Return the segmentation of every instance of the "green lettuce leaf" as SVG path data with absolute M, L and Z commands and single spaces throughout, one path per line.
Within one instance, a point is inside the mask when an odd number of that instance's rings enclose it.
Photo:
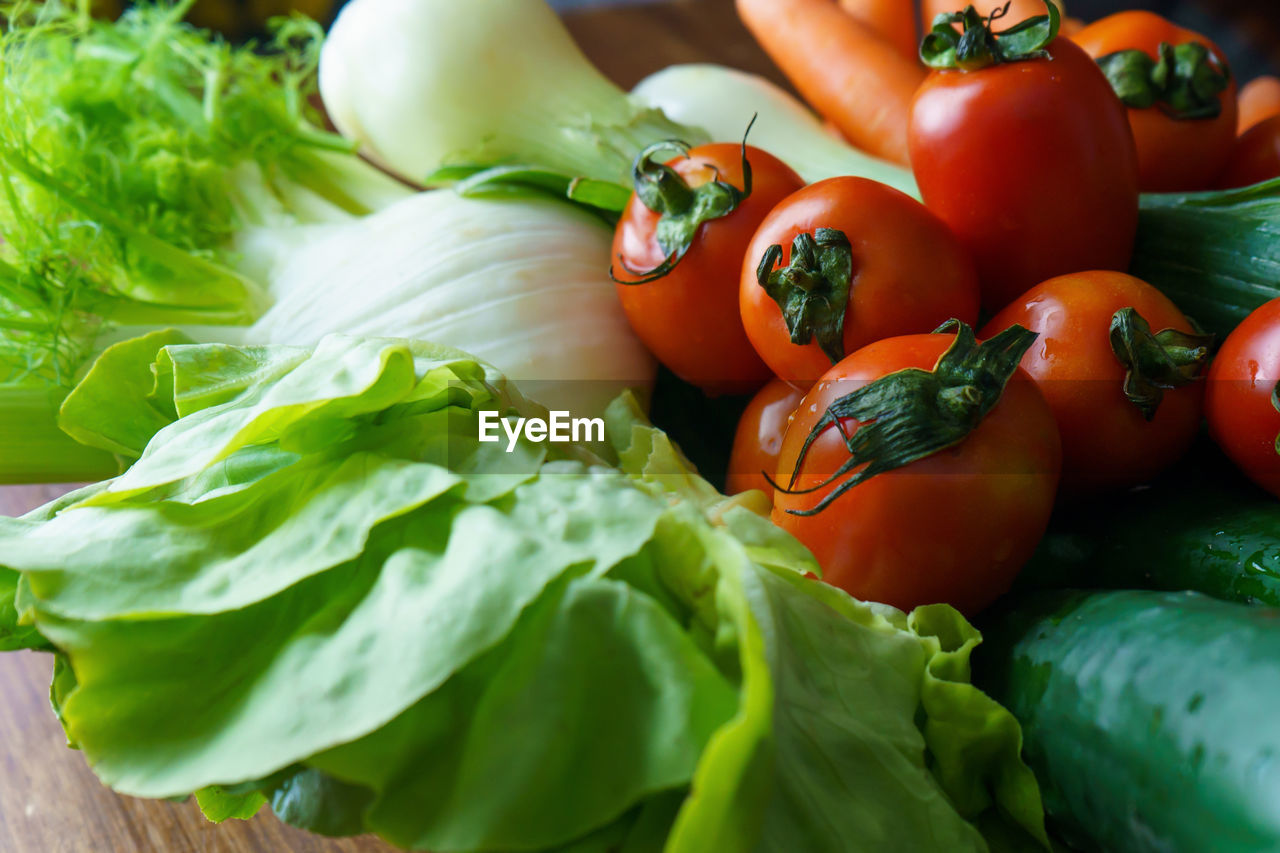
M 21 624 L 15 599 L 20 577 L 18 573 L 8 568 L 0 567 L 0 651 L 14 651 L 28 649 L 42 649 L 48 647 L 48 642 L 33 626 Z
M 192 794 L 213 820 L 248 816 L 266 801 L 284 820 L 325 835 L 375 832 L 403 846 L 440 850 L 706 851 L 896 849 L 987 850 L 978 822 L 1043 840 L 1038 789 L 1019 756 L 1021 734 L 1011 715 L 968 683 L 968 655 L 980 637 L 949 607 L 924 608 L 912 614 L 861 602 L 819 582 L 813 556 L 767 518 L 758 493 L 726 499 L 704 480 L 626 394 L 606 414 L 610 447 L 479 442 L 480 412 L 545 416 L 498 372 L 458 351 L 407 341 L 331 337 L 312 350 L 168 344 L 148 363 L 154 337 L 109 351 L 63 409 L 67 427 L 138 461 L 120 477 L 78 490 L 20 519 L 0 520 L 0 643 L 52 646 L 59 656 L 53 701 L 65 728 L 101 779 L 121 792 L 160 798 Z
M 172 395 L 163 393 L 153 369 L 157 351 L 166 346 L 193 343 L 186 334 L 167 328 L 114 344 L 106 349 L 92 365 L 87 376 L 63 401 L 59 413 L 59 424 L 62 430 L 82 444 L 103 449 L 131 461 L 139 457 L 154 434 L 177 418 Z
M 247 820 L 256 815 L 267 802 L 265 797 L 257 791 L 240 794 L 229 793 L 220 786 L 211 786 L 195 792 L 196 801 L 204 814 L 211 822 L 220 822 L 231 819 Z

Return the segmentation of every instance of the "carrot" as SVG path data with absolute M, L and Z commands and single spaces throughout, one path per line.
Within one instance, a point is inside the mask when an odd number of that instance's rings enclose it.
M 839 0 L 843 9 L 871 29 L 914 62 L 918 59 L 919 44 L 913 3 L 909 0 Z
M 1280 113 L 1280 78 L 1268 75 L 1252 79 L 1240 89 L 1238 95 L 1238 135 L 1241 135 L 1257 124 Z
M 1086 24 L 1082 19 L 1068 16 L 1064 16 L 1061 20 L 1059 35 L 1069 38 L 1085 28 Z
M 996 26 L 997 30 L 1004 29 L 1032 17 L 1046 14 L 1044 0 L 922 0 L 922 23 L 926 31 L 930 28 L 933 21 L 939 14 L 959 12 L 971 3 L 979 13 L 985 16 L 1009 3 L 1009 9 L 1002 22 Z M 1060 0 L 1056 0 L 1058 6 L 1062 9 L 1064 5 Z
M 904 164 L 908 163 L 907 127 L 911 101 L 925 74 L 923 67 L 902 55 L 896 48 L 830 0 L 736 0 L 737 10 L 743 22 L 804 98 L 835 125 L 853 144 L 876 156 Z

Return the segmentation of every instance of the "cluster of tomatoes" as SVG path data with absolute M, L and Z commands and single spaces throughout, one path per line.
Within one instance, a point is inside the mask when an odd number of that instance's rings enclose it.
M 1006 590 L 1043 535 L 1055 503 L 1142 484 L 1178 460 L 1191 447 L 1207 410 L 1212 434 L 1249 474 L 1280 494 L 1279 414 L 1272 396 L 1280 373 L 1280 301 L 1262 308 L 1233 334 L 1208 372 L 1212 342 L 1154 286 L 1126 274 L 1137 229 L 1139 191 L 1209 190 L 1234 170 L 1237 119 L 1236 84 L 1217 46 L 1150 13 L 1121 13 L 1062 38 L 1056 12 L 1004 33 L 972 10 L 955 15 L 955 35 L 925 41 L 934 68 L 914 99 L 909 135 L 911 160 L 924 203 L 869 179 L 838 177 L 807 185 L 782 161 L 745 143 L 701 145 L 660 163 L 650 149 L 636 163 L 637 190 L 615 231 L 617 292 L 636 332 L 670 370 L 711 394 L 758 391 L 740 421 L 730 464 L 728 491 L 762 488 L 774 502 L 773 518 L 812 549 L 828 581 L 862 598 L 905 607 L 944 600 L 972 614 Z

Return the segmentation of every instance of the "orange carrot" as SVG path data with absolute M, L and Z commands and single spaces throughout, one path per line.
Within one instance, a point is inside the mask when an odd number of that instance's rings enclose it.
M 1238 94 L 1238 135 L 1241 135 L 1257 124 L 1280 113 L 1280 78 L 1268 75 L 1256 78 L 1243 85 Z
M 908 163 L 907 127 L 911 101 L 925 74 L 923 67 L 902 55 L 896 48 L 830 0 L 737 0 L 737 10 L 745 25 L 805 99 L 857 146 L 870 153 L 903 164 Z
M 1061 36 L 1069 38 L 1084 29 L 1086 25 L 1082 19 L 1068 16 L 1064 16 L 1061 20 L 1060 28 L 1059 32 Z
M 871 29 L 914 62 L 918 59 L 919 44 L 915 19 L 914 4 L 909 0 L 839 0 L 843 9 Z
M 1009 9 L 1001 24 L 997 24 L 996 30 L 1004 29 L 1031 17 L 1045 14 L 1045 6 L 1043 0 L 922 0 L 922 23 L 926 32 L 938 14 L 957 12 L 972 4 L 979 13 L 985 16 L 1009 3 Z M 1057 0 L 1059 8 L 1065 7 L 1062 1 Z

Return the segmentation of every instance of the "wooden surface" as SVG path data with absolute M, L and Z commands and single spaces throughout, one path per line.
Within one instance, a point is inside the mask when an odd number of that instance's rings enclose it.
M 46 699 L 52 662 L 49 656 L 25 653 L 0 654 L 0 853 L 372 853 L 394 849 L 373 838 L 329 840 L 287 827 L 265 810 L 252 820 L 212 825 L 204 819 L 193 801 L 181 804 L 117 796 L 98 782 L 78 752 L 69 749 Z M 566 19 L 588 56 L 609 75 L 627 88 L 649 73 L 676 62 L 713 61 L 763 73 L 776 74 L 733 16 L 731 0 L 693 0 L 604 11 L 571 13 Z M 0 487 L 0 515 L 19 515 L 59 495 L 65 488 L 43 487 Z

